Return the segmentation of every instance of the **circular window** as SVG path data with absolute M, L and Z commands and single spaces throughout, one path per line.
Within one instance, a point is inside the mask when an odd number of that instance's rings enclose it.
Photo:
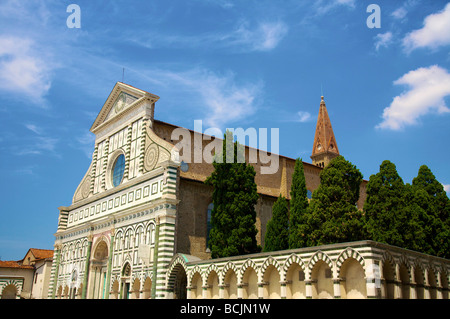
M 125 158 L 123 154 L 122 154 L 118 156 L 113 166 L 113 179 L 112 177 L 114 187 L 119 186 L 122 181 L 124 173 L 125 163 Z

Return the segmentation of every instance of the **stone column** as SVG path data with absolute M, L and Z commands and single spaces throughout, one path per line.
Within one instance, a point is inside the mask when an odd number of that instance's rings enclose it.
M 111 230 L 110 243 L 110 248 L 109 252 L 107 270 L 106 279 L 105 290 L 106 288 L 105 295 L 105 299 L 109 299 L 110 291 L 110 284 L 112 265 L 112 257 L 114 249 L 113 250 L 114 244 L 115 233 L 115 229 L 114 226 Z
M 263 282 L 259 282 L 258 284 L 257 282 L 258 289 L 257 287 L 258 295 L 258 299 L 263 299 L 264 297 L 264 285 L 268 285 L 267 284 Z
M 417 285 L 415 277 L 414 267 L 412 265 L 410 268 L 410 299 L 417 299 Z
M 341 298 L 341 294 L 340 283 L 341 279 L 339 278 L 333 278 L 333 291 L 334 297 L 335 299 L 339 299 Z
M 430 289 L 429 278 L 428 273 L 428 269 L 425 268 L 424 271 L 424 299 L 429 299 L 431 298 Z
M 219 299 L 224 299 L 225 293 L 225 288 L 228 286 L 224 284 L 220 284 L 222 285 L 219 285 Z
M 282 299 L 286 299 L 286 293 L 287 295 L 286 290 L 287 290 L 286 285 L 287 285 L 287 281 L 284 281 L 280 282 L 280 298 Z
M 82 299 L 86 299 L 87 295 L 87 289 L 89 273 L 90 265 L 91 248 L 92 246 L 93 236 L 89 234 L 88 239 L 87 251 L 86 255 L 85 268 L 83 282 L 82 295 Z
M 306 279 L 305 282 L 305 290 L 306 298 L 308 299 L 312 299 L 312 280 L 310 279 Z
M 400 278 L 400 268 L 398 264 L 396 264 L 395 266 L 395 270 L 394 289 L 394 299 L 401 299 L 403 296 L 401 286 L 402 284 Z
M 243 284 L 241 283 L 237 285 L 237 299 L 243 299 Z
M 160 225 L 159 227 L 160 222 L 158 217 L 156 221 L 155 232 L 155 236 L 154 253 L 153 257 L 152 276 L 151 299 L 155 299 L 156 295 L 156 290 L 157 282 L 156 277 L 157 279 L 157 273 L 158 255 L 159 233 Z

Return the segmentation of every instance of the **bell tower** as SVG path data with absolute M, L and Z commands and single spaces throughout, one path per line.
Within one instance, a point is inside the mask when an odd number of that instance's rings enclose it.
M 334 133 L 332 127 L 324 100 L 322 95 L 320 105 L 316 128 L 312 153 L 311 158 L 313 164 L 320 167 L 324 167 L 334 158 L 340 155 L 337 145 Z

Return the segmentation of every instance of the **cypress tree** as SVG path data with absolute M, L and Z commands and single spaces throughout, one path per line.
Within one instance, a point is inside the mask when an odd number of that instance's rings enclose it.
M 308 230 L 306 228 L 308 202 L 306 184 L 302 159 L 297 158 L 295 162 L 294 171 L 292 177 L 292 181 L 290 193 L 291 198 L 290 201 L 289 226 L 289 249 L 304 247 L 306 244 L 306 238 Z
M 289 248 L 289 219 L 288 214 L 289 212 L 287 199 L 280 195 L 277 200 L 274 204 L 272 208 L 272 217 L 267 224 L 265 238 L 264 251 L 271 251 L 284 250 Z
M 365 227 L 368 233 L 369 239 L 380 242 L 403 247 L 405 246 L 404 236 L 408 231 L 408 216 L 412 216 L 405 208 L 406 190 L 403 181 L 397 172 L 396 167 L 392 162 L 386 160 L 381 163 L 379 173 L 370 177 L 366 190 L 367 197 L 364 205 Z
M 429 254 L 446 258 L 450 257 L 450 221 L 449 212 L 450 206 L 448 198 L 441 183 L 437 181 L 434 175 L 426 165 L 422 165 L 419 170 L 418 176 L 413 179 L 411 189 L 412 199 L 409 203 L 410 208 L 413 204 L 412 210 L 419 221 L 423 238 L 417 250 Z
M 320 184 L 313 194 L 309 206 L 308 220 L 307 222 L 310 230 L 307 244 L 310 246 L 360 240 L 364 239 L 362 219 L 362 212 L 357 209 L 356 204 L 359 198 L 360 185 L 362 181 L 362 175 L 356 167 L 342 156 L 338 156 L 329 163 L 320 174 Z
M 211 228 L 209 240 L 209 244 L 212 258 L 226 257 L 231 256 L 259 252 L 261 248 L 256 241 L 257 230 L 255 225 L 256 221 L 256 215 L 255 206 L 258 199 L 257 188 L 254 179 L 256 174 L 254 168 L 243 161 L 238 160 L 239 157 L 238 150 L 240 146 L 237 142 L 233 143 L 233 136 L 231 132 L 227 131 L 224 136 L 224 140 L 222 153 L 217 155 L 213 164 L 214 168 L 213 172 L 207 179 L 205 183 L 213 186 L 213 200 L 214 206 L 211 216 Z M 234 161 L 227 163 L 227 159 L 234 158 Z M 230 151 L 234 153 L 230 157 Z

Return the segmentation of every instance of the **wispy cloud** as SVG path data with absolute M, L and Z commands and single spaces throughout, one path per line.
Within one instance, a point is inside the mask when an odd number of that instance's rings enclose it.
M 24 126 L 36 135 L 28 135 L 26 140 L 31 140 L 31 143 L 20 143 L 20 146 L 16 144 L 13 148 L 14 150 L 14 154 L 21 156 L 24 155 L 32 155 L 51 154 L 55 155 L 56 147 L 60 139 L 52 137 L 46 135 L 43 128 L 31 123 L 24 124 Z
M 142 36 L 132 35 L 126 39 L 149 48 L 170 47 L 195 48 L 195 49 L 202 48 L 209 50 L 213 50 L 218 49 L 223 50 L 224 48 L 229 49 L 231 53 L 254 52 L 259 52 L 270 51 L 276 48 L 288 32 L 289 28 L 283 21 L 267 22 L 261 22 L 253 26 L 246 19 L 238 23 L 236 27 L 229 31 L 222 31 L 208 32 L 194 36 L 186 35 L 170 35 L 158 33 Z
M 77 137 L 76 139 L 78 143 L 76 147 L 82 150 L 85 155 L 90 159 L 92 158 L 92 154 L 94 150 L 95 136 L 95 135 L 90 132 L 85 132 L 85 133 Z
M 419 48 L 426 48 L 435 49 L 442 46 L 450 45 L 450 3 L 448 3 L 442 11 L 428 16 L 424 19 L 424 24 L 423 28 L 408 33 L 403 40 L 403 46 L 407 53 Z
M 227 46 L 234 46 L 244 48 L 244 50 L 253 51 L 269 51 L 274 49 L 286 35 L 288 31 L 288 26 L 279 20 L 278 22 L 260 23 L 256 28 L 252 29 L 249 26 L 248 22 L 244 22 L 232 33 L 223 37 L 223 39 L 227 41 Z
M 192 91 L 196 96 L 202 111 L 206 124 L 212 126 L 222 128 L 223 126 L 245 118 L 255 113 L 257 108 L 256 100 L 261 96 L 262 83 L 255 83 L 238 84 L 235 80 L 235 76 L 233 72 L 228 72 L 224 75 L 219 75 L 209 70 L 203 69 L 194 69 L 187 72 L 170 74 L 171 79 L 178 85 Z
M 395 18 L 400 20 L 404 18 L 407 14 L 408 13 L 405 7 L 403 6 L 400 7 L 392 12 L 391 16 Z
M 445 104 L 444 98 L 450 95 L 450 73 L 445 69 L 436 65 L 425 68 L 420 68 L 410 71 L 394 82 L 395 85 L 406 85 L 409 90 L 394 98 L 390 106 L 384 109 L 382 117 L 383 121 L 376 127 L 381 129 L 400 130 L 406 126 L 416 124 L 418 119 L 422 116 L 434 112 L 438 114 L 449 113 L 450 109 Z
M 385 33 L 380 33 L 375 36 L 375 47 L 377 51 L 382 47 L 387 47 L 392 43 L 392 39 L 393 37 L 392 32 L 389 32 L 389 31 Z
M 39 127 L 33 124 L 25 124 L 25 127 L 31 131 L 39 135 L 41 135 L 43 132 L 43 130 Z
M 298 122 L 303 123 L 310 121 L 312 118 L 310 112 L 300 111 L 296 113 L 297 117 L 294 120 Z
M 354 8 L 355 6 L 355 0 L 320 0 L 315 2 L 314 6 L 315 4 L 317 14 L 322 15 L 320 14 L 325 14 L 337 8 L 342 7 Z

